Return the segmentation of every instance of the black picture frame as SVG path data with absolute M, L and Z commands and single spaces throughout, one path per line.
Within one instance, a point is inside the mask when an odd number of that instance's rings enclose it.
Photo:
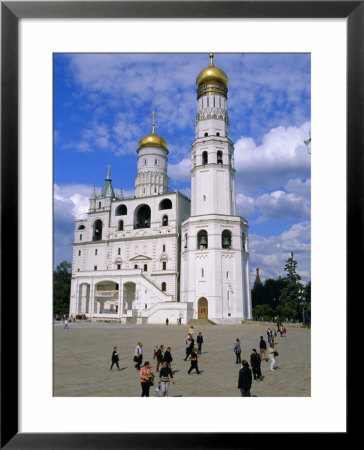
M 193 419 L 185 433 L 104 433 L 18 433 L 18 354 L 17 350 L 19 329 L 17 321 L 18 308 L 14 301 L 17 296 L 18 276 L 17 272 L 19 244 L 8 237 L 10 229 L 12 237 L 18 233 L 18 79 L 18 21 L 23 18 L 235 18 L 346 18 L 347 22 L 347 225 L 347 305 L 357 290 L 363 271 L 362 253 L 363 249 L 363 203 L 364 193 L 362 176 L 363 170 L 364 122 L 364 1 L 236 1 L 103 1 L 54 1 L 1 1 L 1 232 L 1 444 L 1 448 L 18 449 L 63 449 L 152 448 L 232 448 L 258 448 L 274 444 L 266 434 L 216 433 L 200 433 Z M 334 436 L 338 444 L 349 436 L 349 419 L 347 431 Z M 308 433 L 300 436 L 300 445 L 307 444 L 312 437 Z M 291 440 L 291 435 L 286 435 L 282 438 L 276 435 L 272 439 L 284 440 L 286 447 Z M 5 301 L 11 295 L 12 302 Z M 267 415 L 262 410 L 262 417 Z

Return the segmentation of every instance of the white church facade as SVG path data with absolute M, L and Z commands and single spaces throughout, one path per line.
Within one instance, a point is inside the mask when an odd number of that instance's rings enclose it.
M 75 316 L 81 314 L 92 320 L 114 320 L 122 322 L 153 323 L 165 323 L 167 317 L 170 323 L 187 323 L 192 319 L 208 319 L 216 323 L 239 323 L 252 317 L 249 269 L 248 222 L 236 215 L 234 152 L 234 146 L 229 137 L 229 123 L 227 107 L 228 80 L 226 74 L 213 64 L 213 55 L 210 55 L 210 65 L 197 76 L 197 113 L 195 125 L 195 138 L 191 148 L 191 200 L 177 191 L 170 192 L 167 170 L 169 153 L 166 141 L 155 133 L 155 124 L 153 115 L 152 133 L 140 140 L 137 152 L 137 171 L 134 196 L 126 198 L 116 194 L 113 188 L 109 167 L 101 193 L 92 192 L 87 219 L 76 220 L 73 252 L 70 315 Z

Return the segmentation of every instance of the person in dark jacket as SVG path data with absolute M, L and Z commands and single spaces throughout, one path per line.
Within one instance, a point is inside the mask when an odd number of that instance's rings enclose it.
M 113 349 L 112 355 L 111 358 L 112 363 L 110 369 L 111 371 L 115 363 L 117 367 L 119 371 L 120 370 L 119 365 L 118 363 L 119 359 L 117 348 L 117 346 L 116 345 Z
M 197 353 L 200 354 L 201 354 L 203 339 L 202 333 L 200 331 L 199 333 L 196 340 L 198 345 L 198 348 Z
M 158 348 L 156 356 L 157 360 L 157 366 L 156 370 L 157 372 L 159 371 L 159 367 L 163 362 L 164 355 L 163 354 L 164 346 L 162 345 L 160 345 L 159 350 Z
M 245 396 L 249 397 L 251 396 L 250 392 L 252 381 L 252 373 L 246 360 L 243 360 L 242 363 L 241 368 L 239 371 L 238 386 L 238 390 L 239 388 L 241 392 L 241 396 L 245 397 Z
M 168 396 L 168 392 L 170 381 L 173 377 L 173 375 L 172 371 L 168 366 L 166 361 L 164 361 L 162 365 L 162 367 L 160 371 L 160 383 L 161 387 L 160 392 L 160 396 Z M 173 383 L 174 385 L 174 380 Z
M 268 361 L 267 352 L 266 354 L 267 345 L 264 339 L 263 340 L 263 336 L 260 336 L 260 358 L 262 361 L 262 357 L 263 353 L 265 356 L 265 360 Z
M 195 348 L 193 348 L 191 355 L 191 365 L 188 371 L 188 373 L 189 375 L 194 368 L 199 376 L 200 375 L 202 374 L 199 372 L 197 358 L 197 349 Z
M 167 348 L 164 354 L 163 361 L 163 362 L 167 362 L 167 365 L 170 369 L 171 367 L 171 363 L 173 360 L 171 353 L 171 347 L 167 347 Z
M 250 362 L 252 369 L 254 380 L 258 381 L 261 380 L 262 375 L 261 372 L 261 362 L 260 357 L 257 353 L 256 349 L 252 349 L 252 353 L 250 358 Z

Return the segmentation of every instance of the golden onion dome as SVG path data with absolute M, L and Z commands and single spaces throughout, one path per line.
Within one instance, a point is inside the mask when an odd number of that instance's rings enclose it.
M 214 66 L 213 59 L 214 56 L 211 52 L 210 56 L 210 65 L 206 68 L 201 71 L 198 76 L 196 80 L 196 88 L 198 89 L 201 85 L 206 84 L 223 84 L 227 89 L 228 85 L 228 78 L 224 71 Z
M 153 110 L 153 115 L 152 132 L 151 134 L 142 138 L 139 142 L 138 149 L 142 147 L 152 146 L 155 147 L 161 147 L 167 150 L 167 142 L 161 137 L 155 134 L 154 112 Z

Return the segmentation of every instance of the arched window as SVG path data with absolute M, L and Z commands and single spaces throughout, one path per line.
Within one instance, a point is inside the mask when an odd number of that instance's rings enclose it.
M 101 240 L 102 238 L 102 221 L 99 219 L 95 221 L 93 227 L 93 241 Z
M 219 164 L 223 164 L 223 155 L 222 151 L 218 151 L 217 154 L 217 163 Z
M 163 292 L 167 291 L 166 290 L 166 284 L 164 281 L 161 286 L 162 293 Z
M 187 248 L 188 246 L 188 235 L 186 232 L 185 237 L 185 243 L 184 248 Z
M 164 261 L 162 263 L 162 270 L 166 270 L 167 269 L 166 265 L 167 263 L 168 262 Z
M 216 136 L 220 137 L 218 136 L 220 136 L 220 132 L 216 132 Z
M 168 226 L 168 216 L 166 215 L 164 215 L 162 219 L 162 226 Z
M 146 228 L 150 228 L 151 220 L 151 210 L 149 206 L 145 204 L 138 207 L 137 207 L 135 211 L 134 222 L 134 229 Z
M 231 233 L 229 230 L 224 230 L 222 233 L 222 248 L 231 248 L 231 242 L 232 238 Z
M 242 248 L 245 253 L 246 250 L 246 239 L 244 231 L 242 234 Z
M 148 267 L 147 264 L 144 264 L 144 269 L 143 267 L 144 272 L 147 272 L 148 271 Z
M 204 249 L 208 248 L 208 235 L 206 230 L 202 230 L 198 232 L 197 237 L 197 244 L 199 249 Z
M 124 226 L 123 220 L 120 220 L 118 223 L 118 231 L 123 231 L 123 224 Z
M 208 133 L 206 131 L 204 134 L 204 137 L 208 137 Z
M 203 152 L 202 153 L 202 164 L 204 165 L 208 163 L 208 153 L 209 152 L 205 151 Z
M 116 208 L 115 213 L 116 216 L 125 215 L 127 215 L 127 209 L 126 205 L 122 205 L 124 204 L 120 205 Z
M 165 199 L 161 201 L 159 205 L 159 210 L 173 209 L 172 208 L 172 203 L 170 199 Z
M 85 227 L 84 225 L 80 225 L 78 228 L 78 230 L 82 230 L 86 228 Z

